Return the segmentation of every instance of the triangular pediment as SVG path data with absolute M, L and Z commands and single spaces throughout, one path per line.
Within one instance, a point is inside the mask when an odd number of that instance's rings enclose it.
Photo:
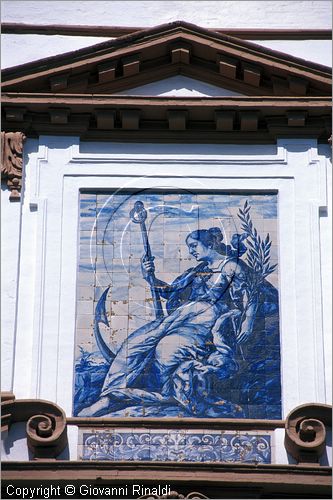
M 131 88 L 135 88 L 174 76 L 181 75 L 245 96 L 271 95 L 298 96 L 330 95 L 330 73 L 329 68 L 258 46 L 252 43 L 183 22 L 174 22 L 168 24 L 144 30 L 80 50 L 52 57 L 4 70 L 2 81 L 3 92 L 9 92 L 107 94 L 115 94 Z
M 133 88 L 127 89 L 116 93 L 119 95 L 138 96 L 182 97 L 195 97 L 242 96 L 243 94 L 221 87 L 181 75 L 177 75 L 172 77 L 164 79 Z
M 183 22 L 174 22 L 169 24 L 143 30 L 93 46 L 4 70 L 2 80 L 3 126 L 6 131 L 22 131 L 26 136 L 35 137 L 41 134 L 59 135 L 77 135 L 86 140 L 99 140 L 149 142 L 274 142 L 277 137 L 316 137 L 325 140 L 330 132 L 331 92 L 331 72 L 329 68 L 265 48 L 249 42 Z

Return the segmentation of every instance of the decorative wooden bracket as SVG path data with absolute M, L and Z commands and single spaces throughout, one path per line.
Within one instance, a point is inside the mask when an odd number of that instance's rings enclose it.
M 332 407 L 324 404 L 314 403 L 299 406 L 289 413 L 286 419 L 285 428 L 285 445 L 286 449 L 298 463 L 318 463 L 321 456 L 325 450 L 326 436 L 326 426 L 331 426 L 332 420 Z
M 183 42 L 179 42 L 170 46 L 171 54 L 171 60 L 172 64 L 182 63 L 185 64 L 190 64 L 191 46 L 191 45 Z
M 127 77 L 132 76 L 138 73 L 139 73 L 140 67 L 140 54 L 138 54 L 134 55 L 128 56 L 122 59 L 123 71 L 123 77 Z
M 127 130 L 138 130 L 139 128 L 140 114 L 140 110 L 136 109 L 127 109 L 125 110 L 120 110 L 120 115 L 122 127 L 122 129 Z
M 9 200 L 16 201 L 20 200 L 20 196 L 22 185 L 23 159 L 23 143 L 27 137 L 21 132 L 1 132 L 1 171 L 2 179 L 7 180 L 7 185 L 11 192 Z
M 218 53 L 216 58 L 218 67 L 219 69 L 219 73 L 223 76 L 227 78 L 234 79 L 236 78 L 238 62 L 238 60 L 234 58 Z
M 116 111 L 111 109 L 96 109 L 95 111 L 95 115 L 96 119 L 97 129 L 103 129 L 110 130 L 114 129 L 115 125 L 115 123 Z
M 98 65 L 98 79 L 99 83 L 103 83 L 111 81 L 115 79 L 116 72 L 117 60 L 105 63 Z
M 187 110 L 169 110 L 168 113 L 168 117 L 169 129 L 172 130 L 185 130 L 186 128 L 186 123 L 188 114 Z
M 12 393 L 10 398 L 6 392 L 1 403 L 1 431 L 5 431 L 9 429 L 11 425 L 16 422 L 26 421 L 27 443 L 30 450 L 33 454 L 35 459 L 49 459 L 56 458 L 64 449 L 67 445 L 67 437 L 66 416 L 62 409 L 54 403 L 43 400 L 16 400 Z
M 233 111 L 228 110 L 222 111 L 217 110 L 216 112 L 215 110 L 215 116 L 216 130 L 227 131 L 232 131 L 234 127 L 235 112 Z

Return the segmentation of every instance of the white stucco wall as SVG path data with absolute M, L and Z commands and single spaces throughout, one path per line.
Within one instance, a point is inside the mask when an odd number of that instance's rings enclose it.
M 21 205 L 17 202 L 9 202 L 9 196 L 10 192 L 7 188 L 3 182 L 1 196 L 1 391 L 12 391 L 12 382 L 14 359 L 14 346 L 16 319 L 18 273 L 20 247 L 20 223 Z
M 324 65 L 330 67 L 332 66 L 332 42 L 329 40 L 264 40 L 266 41 L 256 40 L 255 43 L 264 47 L 297 57 L 309 61 Z
M 33 24 L 63 24 L 101 26 L 126 26 L 149 27 L 177 20 L 183 20 L 209 28 L 259 28 L 326 29 L 331 27 L 331 15 L 332 7 L 330 1 L 206 1 L 202 2 L 203 10 L 198 8 L 198 1 L 95 1 L 71 2 L 55 0 L 51 2 L 39 1 L 26 1 L 4 0 L 2 4 L 2 22 L 9 22 Z M 74 50 L 106 40 L 106 38 L 98 37 L 98 29 L 95 37 L 66 36 L 54 35 L 23 35 L 3 34 L 1 50 L 3 68 L 14 66 L 53 55 Z M 255 43 L 307 60 L 330 66 L 332 59 L 332 49 L 330 40 L 280 40 L 260 41 Z
M 235 28 L 291 28 L 305 29 L 331 28 L 331 4 L 329 0 L 296 1 L 276 0 L 254 0 L 250 1 L 228 0 L 202 1 L 199 9 L 197 1 L 158 0 L 132 1 L 76 1 L 72 2 L 64 1 L 28 1 L 2 0 L 2 22 L 50 24 L 62 24 L 138 26 L 152 26 L 177 20 L 184 20 L 210 28 L 218 27 Z
M 68 36 L 54 35 L 47 36 L 41 35 L 25 35 L 1 34 L 1 65 L 2 69 L 27 63 L 33 61 L 63 53 L 76 50 L 108 40 L 110 38 L 98 37 Z

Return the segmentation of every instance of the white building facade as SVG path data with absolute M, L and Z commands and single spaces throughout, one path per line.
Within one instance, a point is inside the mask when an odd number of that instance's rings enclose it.
M 52 473 L 61 487 L 74 476 L 77 496 L 83 480 L 94 488 L 103 468 L 102 487 L 129 487 L 114 498 L 139 498 L 152 491 L 132 491 L 130 480 L 142 483 L 146 488 L 168 487 L 185 496 L 195 489 L 204 498 L 229 498 L 241 495 L 299 494 L 306 483 L 309 497 L 329 498 L 331 429 L 330 411 L 331 397 L 331 216 L 330 75 L 327 57 L 330 2 L 202 2 L 203 12 L 196 2 L 51 2 L 13 2 L 3 2 L 5 68 L 3 73 L 2 294 L 2 386 L 4 405 L 3 461 L 6 499 L 29 481 L 42 478 L 49 488 Z M 142 269 L 142 256 L 155 264 L 146 275 Z

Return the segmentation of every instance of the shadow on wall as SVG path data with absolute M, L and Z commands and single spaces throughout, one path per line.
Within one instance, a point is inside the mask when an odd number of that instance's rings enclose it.
M 1 455 L 2 461 L 13 460 L 33 460 L 33 455 L 28 448 L 27 443 L 26 422 L 19 422 L 11 425 L 9 432 L 4 433 L 2 440 L 3 446 L 2 454 Z

